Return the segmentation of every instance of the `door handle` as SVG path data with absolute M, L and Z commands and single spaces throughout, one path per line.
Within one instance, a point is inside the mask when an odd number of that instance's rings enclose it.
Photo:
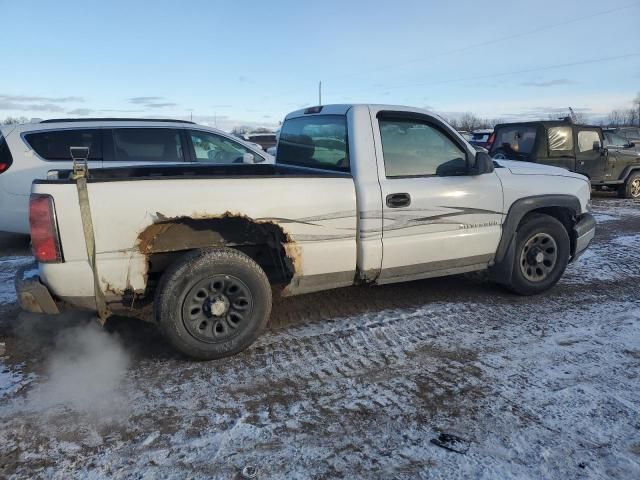
M 406 207 L 411 204 L 411 196 L 407 193 L 395 193 L 387 195 L 386 200 L 386 205 L 390 208 L 397 208 Z

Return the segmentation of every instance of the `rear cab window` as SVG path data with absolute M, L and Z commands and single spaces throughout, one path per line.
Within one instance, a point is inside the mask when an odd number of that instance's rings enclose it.
M 276 163 L 343 172 L 349 172 L 350 168 L 348 152 L 346 116 L 342 115 L 314 115 L 288 119 L 284 122 L 280 134 L 278 146 Z
M 181 139 L 180 131 L 176 129 L 158 128 L 113 128 L 114 156 L 116 161 L 173 162 L 180 162 L 184 161 L 184 152 Z
M 42 159 L 52 161 L 71 161 L 70 147 L 85 147 L 89 148 L 89 160 L 102 160 L 103 156 L 102 139 L 102 131 L 99 129 L 64 129 L 66 130 L 46 131 L 28 133 L 23 136 L 29 145 Z

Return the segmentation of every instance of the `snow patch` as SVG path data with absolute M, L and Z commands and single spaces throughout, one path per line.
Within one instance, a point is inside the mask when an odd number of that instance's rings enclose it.
M 32 256 L 11 256 L 9 257 L 0 257 L 0 305 L 15 303 L 17 299 L 15 291 L 14 281 L 17 269 L 34 261 Z

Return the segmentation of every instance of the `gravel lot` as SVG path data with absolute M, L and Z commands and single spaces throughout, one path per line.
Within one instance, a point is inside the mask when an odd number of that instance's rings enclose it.
M 601 196 L 593 200 L 599 227 L 593 247 L 569 269 L 557 287 L 543 296 L 523 298 L 510 295 L 478 274 L 371 288 L 351 288 L 276 301 L 269 330 L 250 350 L 224 361 L 193 363 L 173 353 L 149 324 L 118 318 L 101 331 L 89 317 L 76 314 L 57 318 L 18 313 L 12 283 L 16 268 L 30 260 L 26 240 L 16 237 L 0 236 L 0 342 L 6 343 L 0 361 L 0 478 L 250 478 L 409 478 L 621 478 L 640 478 L 640 203 Z M 430 442 L 444 433 L 455 436 L 449 450 Z

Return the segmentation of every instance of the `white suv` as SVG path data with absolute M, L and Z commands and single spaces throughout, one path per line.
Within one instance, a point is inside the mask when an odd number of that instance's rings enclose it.
M 224 164 L 235 163 L 274 163 L 274 158 L 258 148 L 222 131 L 185 121 L 172 120 L 116 119 L 59 119 L 30 124 L 0 126 L 0 231 L 29 234 L 28 206 L 32 180 L 46 178 L 49 170 L 70 169 L 72 165 L 69 146 L 89 146 L 89 168 L 187 162 Z

